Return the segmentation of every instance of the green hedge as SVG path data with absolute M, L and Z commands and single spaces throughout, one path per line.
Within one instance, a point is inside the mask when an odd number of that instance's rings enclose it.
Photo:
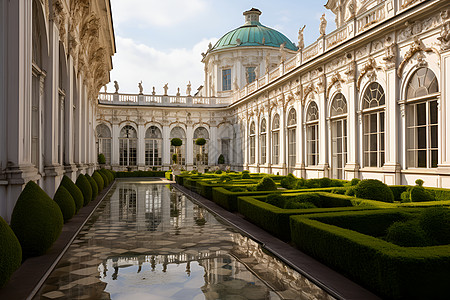
M 136 171 L 128 172 L 124 171 L 126 172 L 116 172 L 117 174 L 117 178 L 139 177 L 154 177 L 165 178 L 166 174 L 166 172 L 164 171 Z
M 0 217 L 0 278 L 0 289 L 6 284 L 13 273 L 20 267 L 22 259 L 22 250 L 19 241 L 10 227 L 2 217 Z
M 401 194 L 406 191 L 409 186 L 407 185 L 391 185 L 387 187 L 389 187 L 393 193 L 394 197 L 394 201 L 402 202 L 401 201 Z
M 101 192 L 103 189 L 105 184 L 103 178 L 99 173 L 98 171 L 94 171 L 92 175 L 92 177 L 95 181 L 97 185 L 98 189 L 98 192 Z
M 346 206 L 340 207 L 330 207 L 332 206 L 330 202 L 336 200 L 341 203 L 340 195 L 317 192 L 323 199 L 321 199 L 321 203 L 326 203 L 327 208 L 292 209 L 282 209 L 261 201 L 263 197 L 239 197 L 238 204 L 238 212 L 253 223 L 264 229 L 283 241 L 289 241 L 291 237 L 289 219 L 290 215 L 307 214 L 313 214 L 321 212 L 350 211 L 369 210 L 375 208 L 367 206 L 361 206 L 349 207 L 350 200 L 347 199 Z M 332 196 L 337 196 L 334 200 Z
M 73 183 L 71 179 L 66 176 L 63 176 L 63 178 L 60 184 L 64 186 L 69 192 L 72 196 L 75 202 L 76 208 L 76 214 L 83 207 L 84 199 L 83 195 L 80 189 Z
M 92 197 L 92 189 L 90 184 L 88 180 L 85 176 L 84 174 L 80 174 L 77 179 L 75 184 L 78 186 L 81 191 L 83 195 L 84 203 L 83 201 L 83 206 L 85 206 L 91 201 Z
M 113 173 L 109 170 L 103 168 L 98 171 L 103 172 L 103 174 L 105 174 L 108 179 L 108 182 L 111 183 L 113 182 L 115 177 Z
M 91 201 L 93 201 L 97 198 L 98 194 L 98 187 L 96 182 L 92 177 L 87 174 L 85 175 L 89 182 L 91 186 L 92 192 L 92 196 Z
M 110 182 L 108 177 L 105 173 L 100 170 L 98 170 L 98 174 L 102 177 L 104 184 L 103 188 L 104 186 L 104 188 L 108 186 L 109 186 Z
M 165 178 L 168 180 L 173 180 L 173 176 L 171 171 L 167 171 L 169 172 L 165 172 Z
M 390 210 L 359 212 L 330 213 L 291 217 L 291 224 L 292 240 L 299 249 L 312 256 L 373 291 L 384 299 L 447 299 L 450 294 L 450 286 L 448 282 L 450 275 L 450 245 L 427 247 L 401 247 L 377 238 L 351 230 L 325 223 L 341 223 L 342 221 L 333 221 L 333 217 L 344 219 L 347 214 L 351 223 L 351 215 L 364 215 L 372 217 L 364 227 L 368 228 L 378 222 L 386 223 L 384 219 L 401 219 L 407 217 L 411 210 L 394 209 Z M 364 217 L 359 220 L 363 221 Z
M 53 199 L 58 205 L 60 209 L 63 216 L 64 222 L 64 223 L 71 219 L 75 214 L 76 210 L 76 207 L 75 202 L 69 191 L 62 185 L 60 185 L 55 194 Z
M 439 201 L 450 200 L 450 189 L 438 188 L 425 187 L 426 190 L 430 192 L 431 192 L 435 199 L 435 200 Z
M 35 182 L 29 181 L 20 195 L 13 210 L 11 218 L 11 227 L 18 239 L 21 245 L 24 258 L 41 255 L 47 251 L 57 239 L 62 231 L 63 223 L 63 216 L 59 207 Z

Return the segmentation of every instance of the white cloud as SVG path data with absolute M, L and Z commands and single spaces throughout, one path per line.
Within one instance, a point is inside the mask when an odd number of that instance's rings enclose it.
M 123 23 L 130 22 L 130 21 L 136 24 L 136 26 L 156 26 L 169 27 L 177 25 L 186 20 L 194 18 L 198 14 L 202 12 L 207 8 L 207 4 L 206 0 L 162 0 L 148 0 L 144 1 L 140 0 L 112 0 L 112 8 L 114 15 L 114 22 L 118 24 Z
M 182 96 L 186 91 L 186 85 L 191 81 L 193 94 L 199 86 L 203 84 L 204 78 L 203 63 L 201 63 L 201 53 L 207 49 L 208 42 L 214 44 L 218 38 L 204 39 L 192 47 L 192 49 L 180 48 L 170 49 L 166 53 L 143 44 L 137 43 L 131 39 L 116 36 L 117 52 L 113 58 L 114 69 L 111 72 L 111 81 L 117 80 L 120 87 L 120 92 L 125 93 L 138 93 L 138 83 L 142 80 L 145 94 L 150 94 L 154 85 L 158 94 L 162 94 L 164 84 L 168 83 L 170 95 L 175 95 L 179 86 Z M 109 93 L 115 90 L 111 82 L 108 86 Z

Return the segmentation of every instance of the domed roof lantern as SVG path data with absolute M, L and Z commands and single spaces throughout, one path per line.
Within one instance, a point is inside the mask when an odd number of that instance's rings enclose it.
M 245 22 L 244 26 L 247 25 L 260 25 L 259 18 L 259 17 L 262 13 L 259 9 L 253 8 L 249 10 L 244 12 L 243 13 L 243 14 L 245 18 Z

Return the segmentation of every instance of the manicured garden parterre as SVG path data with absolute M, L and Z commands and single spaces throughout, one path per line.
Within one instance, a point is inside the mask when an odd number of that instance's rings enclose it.
M 376 293 L 385 299 L 447 299 L 450 291 L 447 281 L 450 275 L 450 189 L 423 187 L 423 181 L 417 180 L 415 186 L 388 186 L 377 180 L 335 180 L 326 178 L 305 180 L 291 175 L 285 176 L 258 174 L 252 174 L 245 172 L 221 172 L 200 174 L 196 172 L 184 172 L 175 178 L 176 182 L 212 201 L 232 212 L 237 212 L 253 223 L 266 230 L 279 239 L 290 242 L 300 249 Z

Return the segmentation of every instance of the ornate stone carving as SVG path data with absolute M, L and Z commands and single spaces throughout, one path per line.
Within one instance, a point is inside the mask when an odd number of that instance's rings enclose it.
M 405 54 L 403 59 L 399 66 L 397 73 L 398 77 L 402 78 L 403 70 L 406 64 L 415 54 L 419 52 L 429 52 L 433 51 L 432 49 L 425 47 L 425 46 L 421 40 L 416 37 L 415 37 L 413 42 L 410 47 L 410 48 L 406 54 Z M 424 60 L 425 56 L 421 53 L 421 56 L 418 57 L 418 65 L 420 66 L 424 64 Z
M 66 29 L 66 25 L 68 21 L 68 15 L 61 0 L 55 0 L 53 3 L 52 7 L 53 11 L 51 19 L 54 21 L 58 28 L 59 32 L 60 40 L 62 41 L 66 48 L 67 48 Z
M 373 57 L 369 56 L 368 61 L 364 66 L 362 69 L 357 81 L 357 89 L 359 90 L 361 82 L 363 77 L 366 76 L 368 77 L 370 81 L 375 81 L 377 77 L 376 75 L 376 71 L 378 70 L 382 70 L 382 68 L 378 66 L 377 65 L 375 60 Z
M 448 10 L 443 10 L 440 15 L 442 20 L 440 35 L 437 39 L 441 42 L 440 46 L 442 51 L 444 51 L 450 49 L 450 23 L 449 14 Z
M 303 94 L 303 101 L 305 101 L 306 100 L 308 95 L 311 93 L 317 92 L 317 91 L 313 83 L 312 82 L 304 89 Z
M 319 81 L 318 82 L 318 89 L 319 93 L 321 93 L 325 92 L 326 86 L 326 78 L 325 74 L 323 74 L 318 77 Z
M 395 67 L 396 63 L 397 53 L 397 45 L 395 42 L 389 43 L 390 38 L 387 38 L 386 41 L 384 48 L 385 48 L 385 57 L 383 57 L 384 63 L 386 67 L 386 69 L 390 69 Z
M 354 81 L 356 77 L 356 62 L 353 60 L 349 62 L 347 66 L 347 70 L 343 73 L 347 76 L 347 81 L 350 82 L 350 81 Z
M 330 80 L 330 83 L 327 88 L 327 98 L 329 97 L 330 91 L 333 86 L 336 85 L 336 89 L 339 90 L 341 89 L 341 83 L 345 83 L 345 80 L 343 79 L 338 71 L 336 71 L 335 74 L 333 74 Z

